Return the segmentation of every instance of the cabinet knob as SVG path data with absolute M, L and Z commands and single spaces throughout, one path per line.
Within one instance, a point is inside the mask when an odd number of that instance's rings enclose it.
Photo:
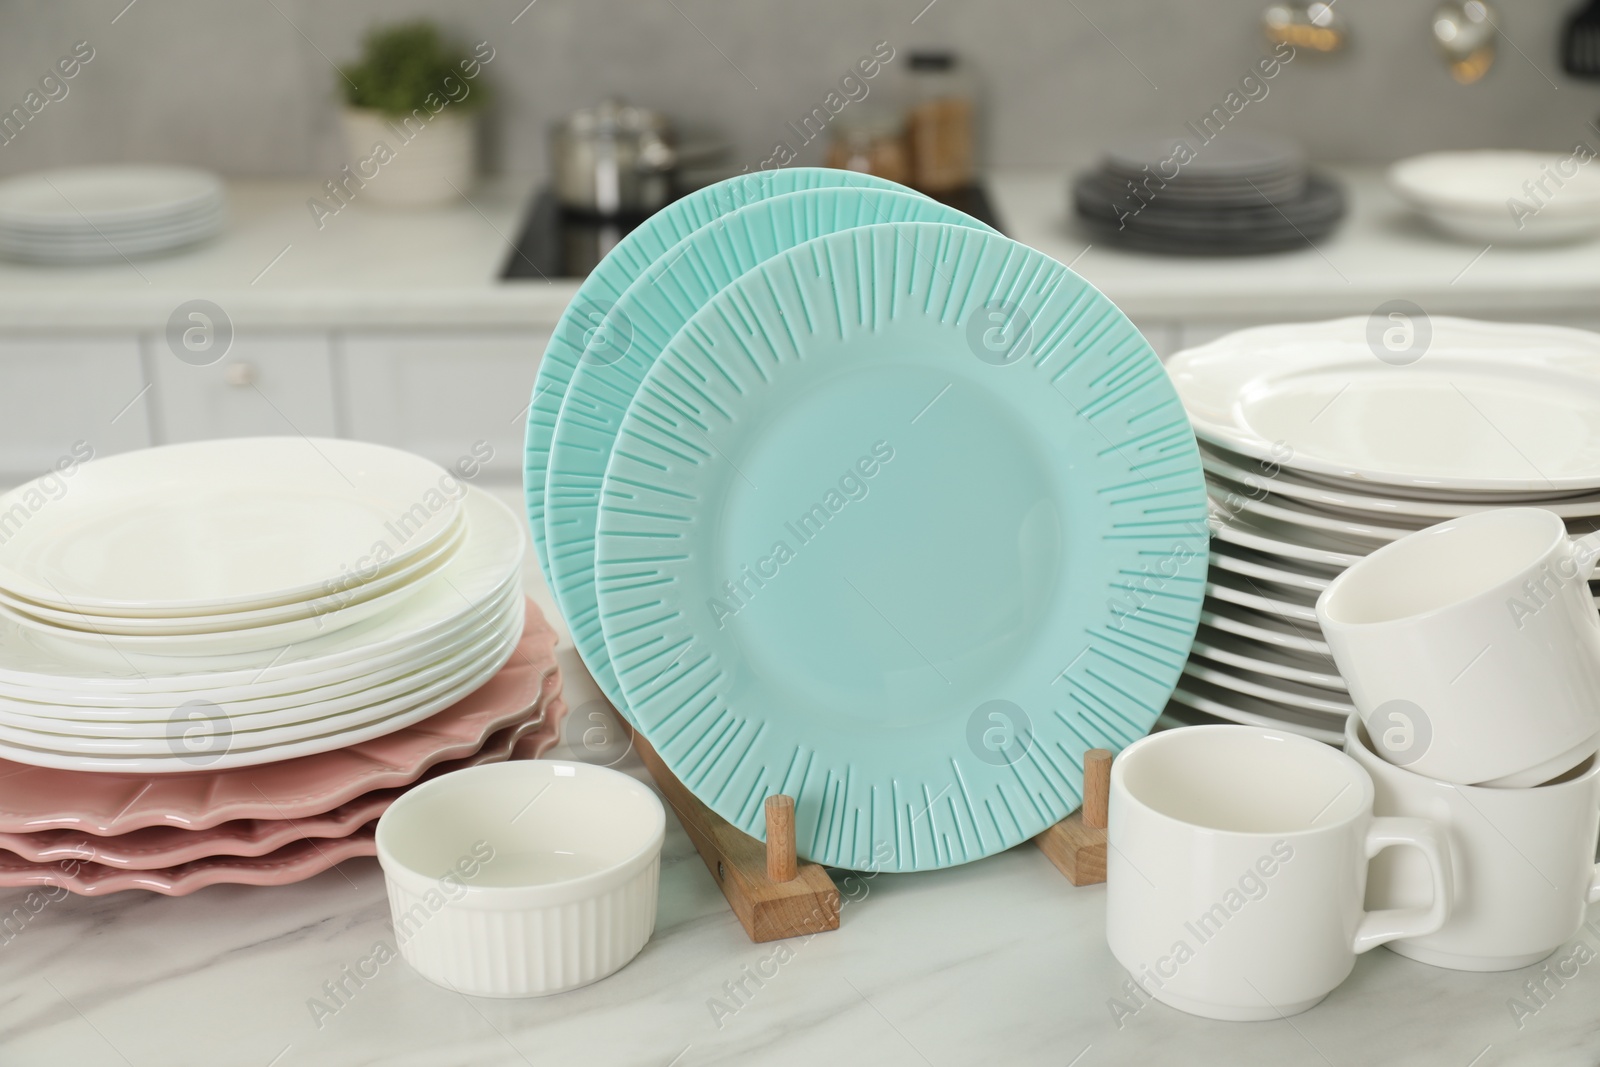
M 224 379 L 228 385 L 236 387 L 245 387 L 255 385 L 259 378 L 258 369 L 253 363 L 242 361 L 237 361 L 227 365 L 224 370 Z

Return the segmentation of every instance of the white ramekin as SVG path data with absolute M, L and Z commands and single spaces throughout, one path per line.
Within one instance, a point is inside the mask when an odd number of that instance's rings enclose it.
M 376 835 L 379 862 L 385 872 L 392 918 L 401 954 L 424 978 L 461 993 L 491 997 L 541 996 L 565 991 L 603 979 L 635 958 L 653 932 L 665 814 L 655 792 L 627 775 L 600 766 L 536 759 L 481 766 L 446 774 L 404 794 L 379 819 Z

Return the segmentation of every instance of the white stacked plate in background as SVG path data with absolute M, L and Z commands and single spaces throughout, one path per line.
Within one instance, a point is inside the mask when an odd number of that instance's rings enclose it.
M 1168 366 L 1201 444 L 1212 508 L 1211 568 L 1199 635 L 1168 715 L 1192 722 L 1198 713 L 1239 722 L 1272 722 L 1336 744 L 1351 704 L 1315 619 L 1315 598 L 1344 567 L 1398 537 L 1456 516 L 1501 506 L 1540 506 L 1559 513 L 1574 536 L 1600 529 L 1600 335 L 1572 329 L 1437 318 L 1401 309 L 1389 314 L 1245 330 L 1175 355 Z
M 1588 166 L 1590 157 L 1567 154 L 1504 150 L 1425 153 L 1394 163 L 1387 172 L 1388 183 L 1398 196 L 1443 232 L 1474 242 L 1529 245 L 1581 240 L 1600 234 L 1600 172 Z
M 36 766 L 131 773 L 164 773 L 256 765 L 344 747 L 415 724 L 479 688 L 505 664 L 520 635 L 525 615 L 519 576 L 524 541 L 519 520 L 509 509 L 420 457 L 367 443 L 283 437 L 225 440 L 162 447 L 106 458 L 0 495 L 6 526 L 0 542 L 0 756 Z
M 111 165 L 34 172 L 0 182 L 0 256 L 21 261 L 67 265 L 98 263 L 155 255 L 201 242 L 221 232 L 225 218 L 225 197 L 222 181 L 212 173 L 191 168 L 129 165 Z

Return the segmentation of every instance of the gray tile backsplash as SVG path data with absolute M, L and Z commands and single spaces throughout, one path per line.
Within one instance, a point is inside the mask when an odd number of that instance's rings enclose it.
M 68 163 L 120 160 L 188 162 L 235 174 L 325 174 L 342 162 L 333 62 L 350 60 L 370 23 L 419 14 L 433 15 L 461 37 L 491 42 L 497 54 L 488 71 L 497 98 L 486 116 L 485 161 L 494 171 L 542 170 L 546 124 L 553 117 L 612 92 L 664 109 L 680 120 L 729 137 L 736 166 L 763 160 L 855 61 L 883 39 L 905 54 L 912 46 L 947 45 L 958 49 L 982 77 L 986 159 L 990 164 L 1063 168 L 1084 161 L 1109 136 L 1131 127 L 1174 131 L 1219 103 L 1267 47 L 1258 28 L 1264 0 L 939 0 L 609 0 L 472 0 L 448 3 L 366 0 L 134 0 L 0 0 L 0 111 L 12 109 L 78 40 L 90 41 L 96 57 L 0 151 L 0 174 Z M 1568 80 L 1557 68 L 1555 42 L 1568 0 L 1501 0 L 1503 44 L 1495 67 L 1478 86 L 1457 86 L 1433 52 L 1427 20 L 1436 0 L 1340 0 L 1354 40 L 1342 55 L 1298 55 L 1234 121 L 1235 125 L 1297 136 L 1324 160 L 1384 160 L 1433 147 L 1569 147 L 1580 137 L 1599 144 L 1600 84 Z M 818 159 L 812 144 L 800 160 Z

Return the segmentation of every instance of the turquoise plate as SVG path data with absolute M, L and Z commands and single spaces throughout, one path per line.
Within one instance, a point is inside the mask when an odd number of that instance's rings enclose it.
M 535 550 L 547 582 L 553 584 L 547 558 L 545 511 L 546 472 L 552 435 L 573 370 L 589 344 L 597 339 L 597 328 L 614 301 L 667 250 L 700 227 L 753 202 L 804 189 L 850 187 L 907 191 L 904 186 L 865 174 L 822 168 L 791 168 L 743 174 L 690 193 L 655 214 L 624 236 L 582 283 L 559 320 L 541 361 L 529 408 L 525 452 L 524 487 Z M 604 358 L 604 337 L 600 335 L 596 358 Z
M 602 480 L 626 411 L 646 373 L 682 325 L 717 292 L 759 263 L 814 237 L 874 223 L 927 221 L 989 229 L 973 218 L 918 194 L 858 189 L 821 189 L 781 195 L 746 207 L 694 232 L 665 253 L 618 298 L 600 325 L 598 335 L 612 340 L 608 346 L 579 360 L 570 379 L 551 445 L 545 496 L 549 574 L 562 612 L 583 660 L 610 701 L 627 716 L 599 620 L 594 578 L 595 521 Z
M 1124 747 L 1152 727 L 1180 674 L 1201 612 L 1207 552 L 1206 499 L 1197 447 L 1174 389 L 1150 347 L 1112 303 L 1066 267 L 1003 236 L 944 224 L 873 225 L 816 239 L 773 258 L 735 281 L 692 317 L 650 371 L 626 417 L 603 483 L 596 572 L 603 630 L 630 712 L 654 748 L 700 799 L 747 834 L 764 835 L 763 798 L 781 792 L 795 797 L 799 852 L 836 867 L 910 871 L 968 862 L 1022 842 L 1078 807 L 1084 750 Z

